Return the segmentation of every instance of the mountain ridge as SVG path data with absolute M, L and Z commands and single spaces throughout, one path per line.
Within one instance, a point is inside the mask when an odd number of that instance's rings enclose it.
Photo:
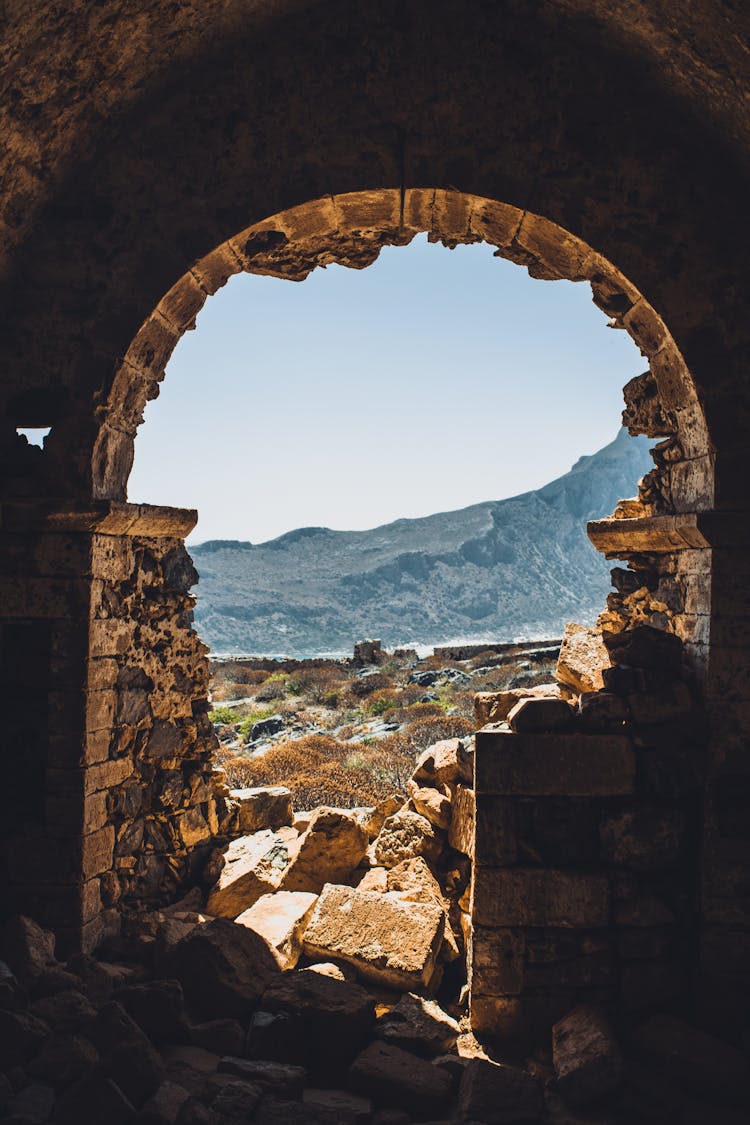
M 585 522 L 607 515 L 621 497 L 634 494 L 638 478 L 652 466 L 647 438 L 630 439 L 622 429 L 615 440 L 595 453 L 579 457 L 569 472 L 541 487 L 503 500 L 478 502 L 461 509 L 387 523 L 364 531 L 340 531 L 319 527 L 297 528 L 263 544 L 214 539 L 190 548 L 201 577 L 195 625 L 213 651 L 257 652 L 302 656 L 349 650 L 354 639 L 367 635 L 380 635 L 386 645 L 447 643 L 461 639 L 507 640 L 558 633 L 568 618 L 589 622 L 602 609 L 609 586 L 608 565 L 594 550 L 586 537 Z

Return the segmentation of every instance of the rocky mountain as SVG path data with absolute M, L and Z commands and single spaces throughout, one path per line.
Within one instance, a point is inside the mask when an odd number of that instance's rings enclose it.
M 620 498 L 635 495 L 638 479 L 652 467 L 647 438 L 631 438 L 622 429 L 614 441 L 593 455 L 581 457 L 567 474 L 540 489 L 517 496 L 418 519 L 404 519 L 370 530 L 349 532 L 317 527 L 300 528 L 263 544 L 234 541 L 211 541 L 191 548 L 200 576 L 195 624 L 214 652 L 283 654 L 301 656 L 350 651 L 354 639 L 377 635 L 388 647 L 413 643 L 434 644 L 462 640 L 505 640 L 559 634 L 567 619 L 590 623 L 601 609 L 609 586 L 609 564 L 592 548 L 585 531 L 586 521 L 609 515 Z

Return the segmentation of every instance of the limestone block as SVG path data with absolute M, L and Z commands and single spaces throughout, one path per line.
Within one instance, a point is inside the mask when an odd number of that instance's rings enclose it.
M 341 882 L 349 878 L 364 856 L 368 842 L 367 833 L 356 817 L 345 811 L 322 807 L 314 811 L 308 827 L 296 843 L 295 850 L 288 868 L 283 875 L 283 889 L 289 891 L 306 891 L 318 894 L 327 882 Z
M 187 999 L 202 1013 L 211 1018 L 246 1018 L 248 1009 L 254 1006 L 266 987 L 279 973 L 278 964 L 264 939 L 252 930 L 224 919 L 217 919 L 211 922 L 196 926 L 174 949 L 165 962 L 169 973 L 182 984 Z
M 517 688 L 496 692 L 484 692 L 476 693 L 474 697 L 474 711 L 478 727 L 505 721 L 512 708 L 523 698 L 563 698 L 559 684 L 544 684 L 525 688 Z
M 202 813 L 199 807 L 195 806 L 186 810 L 179 819 L 179 827 L 180 837 L 185 847 L 189 849 L 210 839 L 211 835 L 210 827 Z
M 508 714 L 508 722 L 512 730 L 517 733 L 529 733 L 566 730 L 574 724 L 574 713 L 570 705 L 563 699 L 542 696 L 537 698 L 523 698 L 516 703 Z
M 431 980 L 444 935 L 445 915 L 438 905 L 404 902 L 379 893 L 328 884 L 323 890 L 304 935 L 304 953 L 311 958 L 342 960 L 352 965 L 361 977 L 387 987 L 402 989 L 419 989 L 427 986 Z
M 527 868 L 480 868 L 475 871 L 473 897 L 475 925 L 511 927 L 520 926 L 579 928 L 597 928 L 607 926 L 609 919 L 609 886 L 607 878 L 599 875 L 572 873 L 551 869 Z
M 292 825 L 294 818 L 290 790 L 283 786 L 273 786 L 230 790 L 230 798 L 237 803 L 239 808 L 239 826 L 242 832 L 247 834 L 266 829 L 276 830 L 281 827 Z
M 622 735 L 554 732 L 520 734 L 486 727 L 477 733 L 476 789 L 478 793 L 521 796 L 605 796 L 626 795 L 633 791 L 635 776 L 635 755 L 629 739 Z
M 262 896 L 277 889 L 289 862 L 289 852 L 287 844 L 271 831 L 265 831 L 249 836 L 241 837 L 231 842 L 225 849 L 223 855 L 223 868 L 215 885 L 209 895 L 206 909 L 209 914 L 219 917 L 235 918 L 250 907 Z
M 360 890 L 376 891 L 383 893 L 388 890 L 388 874 L 387 869 L 380 867 L 373 867 L 364 873 L 362 878 L 356 884 Z
M 474 847 L 474 860 L 477 867 L 499 867 L 517 862 L 517 803 L 505 797 L 480 795 L 475 801 L 475 817 L 476 821 Z
M 349 1071 L 349 1083 L 353 1090 L 376 1099 L 378 1103 L 403 1109 L 421 1119 L 431 1116 L 438 1118 L 449 1103 L 452 1090 L 452 1081 L 447 1073 L 405 1050 L 376 1040 L 367 1047 L 356 1059 Z
M 603 687 L 602 668 L 609 666 L 611 662 L 609 654 L 599 630 L 574 623 L 568 623 L 563 634 L 556 672 L 557 679 L 579 693 L 599 690 Z
M 504 928 L 497 930 L 475 925 L 472 937 L 472 958 L 471 989 L 472 995 L 499 996 L 518 995 L 523 991 L 524 983 L 525 938 L 523 930 Z
M 372 811 L 368 819 L 367 826 L 368 838 L 371 842 L 377 837 L 386 819 L 402 808 L 405 802 L 405 798 L 397 793 L 384 799 L 378 803 Z
M 316 1119 L 348 1125 L 370 1125 L 372 1117 L 372 1104 L 370 1100 L 343 1090 L 331 1089 L 318 1089 L 308 1088 L 303 1093 L 303 1104 L 308 1107 Z
M 403 810 L 386 819 L 380 833 L 373 844 L 371 850 L 375 864 L 390 868 L 403 861 L 421 855 L 429 862 L 437 861 L 441 848 L 441 842 L 429 820 L 417 813 Z
M 448 844 L 455 850 L 470 857 L 474 855 L 474 841 L 476 814 L 476 802 L 474 789 L 458 784 L 455 790 L 452 802 L 451 818 L 448 835 Z
M 335 1069 L 342 1065 L 347 1065 L 366 1042 L 375 1019 L 375 1001 L 369 992 L 358 984 L 338 980 L 318 972 L 296 970 L 280 976 L 267 987 L 262 997 L 262 1007 L 265 1012 L 287 1014 L 301 1022 L 306 1053 L 312 1069 Z
M 436 905 L 445 911 L 446 905 L 439 883 L 422 857 L 420 856 L 402 862 L 386 872 L 386 890 L 399 896 L 403 901 L 418 902 Z M 367 889 L 360 884 L 360 889 Z
M 302 952 L 302 935 L 319 896 L 306 892 L 296 892 L 278 891 L 273 894 L 266 894 L 235 919 L 236 923 L 252 929 L 264 939 L 282 970 L 294 969 Z
M 681 860 L 685 843 L 686 824 L 684 815 L 680 810 L 642 808 L 607 819 L 600 827 L 600 835 L 604 857 L 611 862 L 620 864 L 636 870 L 653 871 L 665 870 L 677 865 Z
M 409 786 L 410 799 L 416 811 L 421 815 L 425 817 L 438 829 L 447 830 L 450 824 L 451 816 L 451 802 L 450 797 L 434 788 L 424 787 L 418 787 L 412 781 Z
M 461 1120 L 482 1121 L 486 1125 L 508 1125 L 512 1123 L 525 1121 L 534 1122 L 540 1118 L 543 1105 L 543 1088 L 541 1080 L 520 1069 L 495 1063 L 483 1058 L 472 1058 L 464 1070 L 459 1087 L 458 1103 Z
M 574 1108 L 584 1107 L 617 1089 L 623 1078 L 623 1060 L 619 1047 L 607 1022 L 601 1013 L 587 1005 L 574 1009 L 552 1028 L 553 1060 L 558 1088 L 563 1099 Z
M 624 723 L 629 719 L 630 713 L 627 704 L 624 699 L 617 695 L 603 691 L 585 692 L 580 695 L 579 702 L 579 727 L 588 733 L 601 733 L 621 731 Z
M 457 1041 L 459 1033 L 459 1024 L 443 1011 L 436 1002 L 412 993 L 406 993 L 392 1009 L 377 1021 L 375 1034 L 377 1038 L 426 1058 L 450 1051 Z

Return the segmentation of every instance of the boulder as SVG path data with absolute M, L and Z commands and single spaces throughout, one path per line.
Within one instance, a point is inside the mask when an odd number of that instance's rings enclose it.
M 450 1100 L 452 1085 L 450 1076 L 444 1071 L 398 1047 L 376 1040 L 357 1057 L 349 1071 L 349 1084 L 354 1091 L 373 1098 L 380 1104 L 405 1110 L 419 1119 L 442 1116 Z
M 372 1114 L 372 1104 L 370 1100 L 356 1095 L 344 1090 L 307 1088 L 303 1094 L 303 1104 L 309 1111 L 332 1125 L 370 1125 Z
M 252 930 L 223 919 L 217 919 L 196 928 L 176 946 L 168 960 L 169 973 L 181 982 L 186 996 L 205 1015 L 215 1018 L 246 1018 L 249 1009 L 256 1003 L 266 986 L 279 972 L 278 964 L 264 939 Z
M 252 725 L 250 733 L 250 741 L 256 741 L 262 738 L 268 738 L 282 731 L 285 725 L 285 719 L 283 715 L 277 713 L 266 718 L 259 720 Z
M 263 896 L 249 909 L 240 914 L 235 920 L 237 924 L 253 930 L 263 939 L 282 970 L 294 969 L 302 952 L 302 935 L 318 899 L 318 895 L 307 892 L 278 891 Z
M 523 698 L 516 703 L 509 713 L 507 720 L 512 730 L 517 733 L 534 733 L 569 729 L 574 723 L 575 714 L 569 703 L 562 699 L 551 697 L 540 697 L 536 698 Z
M 304 1068 L 292 1064 L 269 1060 L 223 1057 L 218 1068 L 219 1072 L 236 1076 L 280 1097 L 301 1098 L 307 1074 Z
M 241 837 L 229 843 L 223 853 L 223 867 L 216 883 L 210 892 L 207 905 L 207 913 L 216 917 L 235 918 L 250 907 L 262 896 L 277 889 L 290 860 L 288 843 L 271 831 L 263 831 L 253 835 Z
M 375 865 L 391 868 L 403 861 L 422 855 L 427 862 L 434 862 L 438 859 L 441 849 L 441 840 L 429 820 L 418 813 L 403 809 L 385 820 L 380 833 L 371 847 L 371 855 Z
M 387 871 L 385 888 L 388 892 L 397 893 L 398 897 L 406 901 L 436 905 L 446 911 L 447 906 L 438 882 L 421 855 L 404 861 Z M 367 889 L 360 884 L 360 889 Z
M 437 789 L 428 787 L 418 787 L 413 781 L 409 786 L 410 798 L 415 810 L 429 820 L 432 825 L 441 830 L 447 830 L 450 824 L 451 814 L 451 800 L 449 796 Z
M 371 842 L 377 837 L 386 819 L 398 811 L 404 805 L 406 798 L 399 794 L 393 794 L 379 802 L 372 810 L 368 819 L 367 826 L 368 837 Z
M 283 826 L 293 825 L 294 816 L 290 789 L 281 786 L 249 788 L 231 790 L 230 797 L 238 805 L 239 828 L 245 835 L 266 829 L 275 830 Z
M 296 970 L 280 976 L 266 988 L 262 1000 L 262 1008 L 269 1013 L 285 1013 L 300 1021 L 302 1030 L 302 1044 L 309 1069 L 328 1074 L 348 1065 L 367 1039 L 375 1019 L 375 1002 L 370 993 L 357 984 L 340 981 L 316 972 Z
M 421 787 L 440 787 L 454 783 L 460 779 L 461 768 L 460 761 L 462 750 L 460 741 L 457 737 L 439 741 L 428 748 L 419 756 L 412 777 L 415 783 Z
M 559 1091 L 565 1102 L 574 1108 L 583 1108 L 617 1089 L 623 1078 L 623 1059 L 618 1045 L 604 1016 L 594 1008 L 582 1006 L 575 1009 L 554 1025 L 552 1030 L 553 1062 Z
M 31 919 L 20 915 L 16 915 L 0 925 L 0 955 L 9 965 L 15 975 L 24 983 L 33 980 L 41 975 L 49 965 L 55 963 L 55 935 L 44 929 Z
M 482 1058 L 472 1058 L 461 1075 L 458 1098 L 459 1114 L 462 1120 L 481 1122 L 485 1125 L 510 1125 L 517 1122 L 538 1122 L 543 1106 L 543 1089 L 541 1081 L 523 1070 L 510 1066 L 501 1065 Z
M 420 903 L 404 902 L 381 893 L 328 884 L 323 890 L 304 935 L 304 952 L 311 958 L 331 958 L 351 964 L 361 977 L 381 985 L 398 989 L 417 989 L 429 986 L 444 936 L 445 916 L 441 906 Z
M 383 1041 L 408 1050 L 425 1058 L 433 1057 L 450 1051 L 456 1043 L 459 1033 L 459 1024 L 444 1012 L 436 1002 L 407 992 L 389 1012 L 379 1018 L 376 1024 L 376 1036 Z
M 611 660 L 601 632 L 594 628 L 587 627 L 574 623 L 568 623 L 565 628 L 557 664 L 556 676 L 559 681 L 571 687 L 577 693 L 596 691 L 603 687 L 602 669 L 610 666 Z
M 357 818 L 345 811 L 321 807 L 313 813 L 309 826 L 297 842 L 296 851 L 282 879 L 282 889 L 289 891 L 302 891 L 318 894 L 326 882 L 342 882 L 349 878 L 364 856 L 368 842 L 367 832 Z

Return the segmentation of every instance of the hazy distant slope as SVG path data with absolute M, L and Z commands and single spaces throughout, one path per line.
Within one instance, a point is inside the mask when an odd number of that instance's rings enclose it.
M 635 495 L 638 480 L 652 465 L 646 438 L 630 439 L 623 429 L 612 443 L 596 453 L 579 459 L 570 472 L 540 489 L 516 497 L 413 520 L 402 520 L 362 532 L 340 532 L 322 528 L 302 528 L 260 545 L 230 541 L 213 541 L 191 548 L 201 577 L 195 623 L 212 650 L 310 655 L 322 651 L 349 650 L 354 639 L 377 635 L 389 646 L 415 641 L 429 644 L 461 638 L 496 639 L 557 634 L 566 620 L 590 621 L 601 609 L 609 586 L 608 565 L 592 548 L 585 534 L 585 521 L 609 514 L 619 498 Z

